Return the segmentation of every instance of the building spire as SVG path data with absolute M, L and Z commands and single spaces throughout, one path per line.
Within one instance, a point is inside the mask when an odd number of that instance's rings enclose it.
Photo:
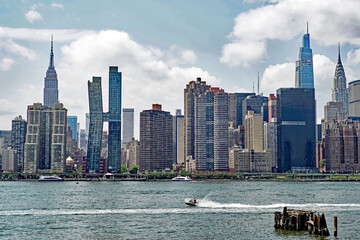
M 338 42 L 338 62 L 341 62 L 340 51 L 340 42 Z
M 53 54 L 54 56 L 53 51 L 53 35 L 51 35 L 51 48 L 50 59 L 49 68 L 54 68 L 54 59 Z
M 258 82 L 257 95 L 259 95 L 259 70 L 258 73 Z
M 308 20 L 307 23 L 307 35 L 309 33 L 308 24 Z

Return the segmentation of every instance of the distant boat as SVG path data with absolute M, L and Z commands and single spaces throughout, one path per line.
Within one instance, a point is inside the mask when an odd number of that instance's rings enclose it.
M 189 206 L 195 206 L 193 207 L 197 206 L 198 203 L 195 199 L 195 201 L 192 199 L 188 201 L 185 201 L 185 204 Z
M 41 175 L 39 179 L 39 181 L 63 181 L 63 178 L 59 177 L 55 175 L 50 176 L 42 175 Z
M 192 181 L 192 179 L 190 177 L 186 176 L 185 177 L 181 176 L 177 176 L 177 177 L 172 178 L 172 181 Z

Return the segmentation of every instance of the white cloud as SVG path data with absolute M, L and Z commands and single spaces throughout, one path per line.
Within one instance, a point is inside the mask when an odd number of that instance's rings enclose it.
M 32 10 L 28 11 L 25 15 L 26 19 L 31 23 L 34 23 L 36 21 L 42 21 L 43 19 L 42 15 L 38 12 L 35 10 Z
M 271 65 L 266 68 L 263 74 L 263 76 L 261 82 L 261 89 L 267 92 L 275 93 L 275 91 L 279 88 L 295 87 L 295 63 L 282 63 L 284 64 Z
M 180 47 L 176 45 L 172 45 L 166 53 L 160 52 L 158 53 L 160 57 L 160 55 L 164 55 L 164 61 L 166 61 L 168 65 L 173 66 L 181 65 L 186 64 L 195 64 L 197 59 L 197 57 L 195 53 L 191 50 Z
M 4 40 L 0 39 L 0 49 L 2 49 L 7 52 L 22 56 L 32 60 L 36 58 L 36 55 L 34 51 L 25 47 L 22 46 L 14 42 L 13 40 L 9 39 Z
M 266 56 L 267 42 L 273 40 L 290 40 L 299 35 L 305 32 L 306 22 L 309 21 L 311 38 L 321 44 L 326 46 L 338 44 L 337 42 L 354 44 L 360 47 L 360 31 L 357 27 L 360 23 L 360 16 L 357 11 L 360 7 L 360 1 L 354 0 L 343 1 L 341 0 L 320 0 L 316 1 L 310 0 L 295 1 L 291 0 L 279 0 L 279 2 L 247 11 L 240 14 L 234 19 L 235 24 L 233 30 L 229 36 L 231 43 L 224 45 L 220 61 L 231 66 L 244 66 L 256 62 Z
M 15 62 L 12 59 L 4 57 L 4 58 L 0 60 L 0 70 L 4 71 L 8 71 Z
M 354 66 L 360 63 L 360 49 L 354 49 L 350 50 L 347 54 L 347 58 L 346 63 L 350 66 Z
M 63 5 L 61 4 L 56 3 L 52 3 L 51 7 L 54 8 L 64 9 Z
M 219 80 L 200 68 L 175 66 L 168 62 L 167 56 L 174 51 L 171 48 L 167 51 L 162 51 L 157 48 L 142 45 L 132 40 L 126 32 L 108 30 L 83 36 L 67 45 L 62 48 L 63 56 L 56 67 L 59 79 L 60 99 L 69 110 L 69 114 L 77 114 L 82 122 L 84 113 L 88 111 L 88 103 L 87 80 L 91 80 L 92 76 L 101 76 L 104 102 L 104 111 L 106 111 L 108 106 L 108 70 L 109 66 L 118 66 L 120 71 L 123 73 L 122 78 L 123 107 L 135 107 L 137 117 L 140 110 L 146 109 L 150 109 L 152 103 L 158 103 L 163 104 L 163 110 L 174 112 L 175 108 L 183 108 L 183 90 L 186 84 L 197 77 L 201 77 L 210 84 L 218 84 Z M 188 63 L 194 62 L 194 55 L 187 50 L 180 48 L 180 61 L 185 61 Z

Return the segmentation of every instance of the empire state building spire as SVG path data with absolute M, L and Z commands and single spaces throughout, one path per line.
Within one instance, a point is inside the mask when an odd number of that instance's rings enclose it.
M 49 67 L 48 67 L 44 81 L 44 105 L 53 108 L 55 103 L 56 104 L 59 102 L 58 99 L 58 83 L 57 74 L 55 70 L 54 62 L 53 43 L 53 37 L 51 37 L 51 43 L 50 60 Z

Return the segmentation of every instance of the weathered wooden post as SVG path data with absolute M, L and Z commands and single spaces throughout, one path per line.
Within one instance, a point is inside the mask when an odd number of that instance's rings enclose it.
M 334 235 L 336 238 L 337 234 L 337 216 L 334 216 Z

